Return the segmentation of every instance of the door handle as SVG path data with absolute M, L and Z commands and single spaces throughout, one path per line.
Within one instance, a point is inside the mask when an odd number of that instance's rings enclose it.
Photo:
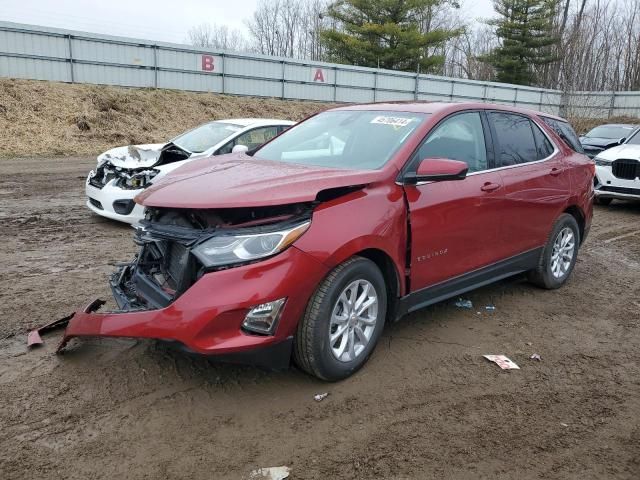
M 550 172 L 550 175 L 555 176 L 557 176 L 561 174 L 563 170 L 556 167 L 553 167 Z
M 488 182 L 486 182 L 483 186 L 482 184 L 481 190 L 487 192 L 491 192 L 497 190 L 501 185 L 496 183 Z

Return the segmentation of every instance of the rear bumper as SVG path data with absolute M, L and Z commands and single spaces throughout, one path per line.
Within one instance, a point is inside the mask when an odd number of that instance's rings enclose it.
M 327 272 L 327 268 L 314 258 L 293 246 L 278 255 L 260 263 L 205 274 L 182 295 L 165 308 L 130 311 L 99 312 L 83 310 L 75 313 L 69 322 L 64 335 L 63 344 L 75 337 L 127 337 L 157 339 L 180 345 L 190 352 L 207 355 L 218 355 L 222 360 L 237 361 L 265 358 L 274 355 L 273 362 L 276 367 L 281 367 L 283 354 L 289 360 L 291 341 L 309 298 Z M 241 328 L 245 316 L 252 307 L 284 297 L 288 298 L 273 336 L 251 334 Z M 118 287 L 111 284 L 117 299 Z

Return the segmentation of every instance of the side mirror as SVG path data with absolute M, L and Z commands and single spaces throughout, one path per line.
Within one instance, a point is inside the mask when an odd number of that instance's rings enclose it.
M 239 144 L 236 144 L 232 149 L 232 153 L 243 153 L 248 151 L 249 149 L 247 146 Z
M 419 182 L 430 181 L 441 181 L 462 180 L 466 177 L 468 170 L 468 165 L 464 162 L 455 160 L 440 158 L 428 158 L 421 161 L 415 174 L 405 175 L 405 183 L 410 184 L 415 184 Z

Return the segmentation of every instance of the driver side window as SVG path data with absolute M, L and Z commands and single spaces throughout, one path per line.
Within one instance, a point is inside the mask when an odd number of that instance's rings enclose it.
M 479 112 L 468 112 L 455 115 L 447 119 L 430 132 L 419 148 L 412 160 L 418 162 L 426 158 L 442 158 L 466 162 L 469 167 L 469 173 L 487 170 L 487 158 L 484 132 Z

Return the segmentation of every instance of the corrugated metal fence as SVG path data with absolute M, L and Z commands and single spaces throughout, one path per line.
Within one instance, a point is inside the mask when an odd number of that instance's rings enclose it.
M 44 80 L 200 91 L 228 94 L 339 102 L 365 102 L 399 100 L 463 101 L 470 100 L 506 104 L 557 114 L 600 117 L 640 114 L 640 93 L 584 92 L 565 94 L 559 91 L 489 82 L 482 82 L 395 71 L 210 50 L 181 45 L 4 22 L 0 22 L 0 76 Z

